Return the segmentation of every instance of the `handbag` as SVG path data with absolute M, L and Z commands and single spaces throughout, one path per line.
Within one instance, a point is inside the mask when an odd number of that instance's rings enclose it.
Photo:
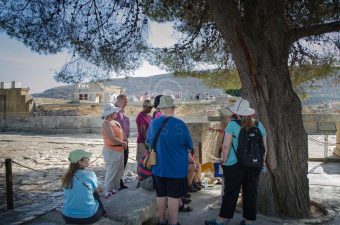
M 154 149 L 156 148 L 156 145 L 160 134 L 162 130 L 166 123 L 171 117 L 167 117 L 167 118 L 163 120 L 163 122 L 161 126 L 158 130 L 156 134 L 155 138 L 151 146 L 151 150 L 150 148 L 149 153 L 145 158 L 145 159 L 143 163 L 144 167 L 151 169 L 152 166 L 156 165 L 157 161 L 157 155 Z

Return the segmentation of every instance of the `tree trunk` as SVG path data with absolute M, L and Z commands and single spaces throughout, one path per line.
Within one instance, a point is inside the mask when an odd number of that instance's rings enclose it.
M 242 18 L 231 0 L 216 0 L 209 3 L 210 9 L 220 31 L 230 48 L 242 82 L 242 94 L 244 98 L 248 99 L 257 112 L 257 116 L 264 125 L 267 131 L 268 156 L 267 161 L 270 172 L 260 178 L 258 205 L 260 211 L 268 215 L 277 215 L 298 218 L 303 218 L 309 216 L 309 187 L 307 175 L 308 171 L 307 159 L 308 159 L 307 139 L 303 124 L 301 110 L 301 102 L 293 89 L 288 69 L 288 47 L 284 38 L 284 21 L 283 8 L 274 1 L 249 1 L 254 3 L 248 14 L 245 8 Z

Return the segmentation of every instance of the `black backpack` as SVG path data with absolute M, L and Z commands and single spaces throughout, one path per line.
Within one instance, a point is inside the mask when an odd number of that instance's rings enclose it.
M 242 165 L 248 167 L 262 167 L 263 165 L 263 158 L 265 150 L 264 148 L 263 139 L 262 133 L 258 127 L 258 121 L 256 121 L 254 127 L 250 127 L 247 131 L 246 128 L 242 127 L 241 128 L 238 138 L 238 146 L 236 152 L 234 147 L 232 144 L 232 147 L 236 155 L 238 162 Z M 236 122 L 241 126 L 241 121 L 239 120 L 233 120 Z M 232 137 L 236 138 L 235 136 Z

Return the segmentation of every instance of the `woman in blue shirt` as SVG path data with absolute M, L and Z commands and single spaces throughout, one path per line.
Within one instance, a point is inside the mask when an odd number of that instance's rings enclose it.
M 69 168 L 65 175 L 62 178 L 62 185 L 64 192 L 64 205 L 62 210 L 62 214 L 64 219 L 67 223 L 76 224 L 89 224 L 98 221 L 101 216 L 106 214 L 106 213 L 100 200 L 98 192 L 101 190 L 98 186 L 96 174 L 92 171 L 86 170 L 84 169 L 89 166 L 89 159 L 92 154 L 83 150 L 78 149 L 70 152 L 68 159 L 70 162 Z
M 241 220 L 241 225 L 250 225 L 256 220 L 257 190 L 259 177 L 262 167 L 248 167 L 240 164 L 237 159 L 236 154 L 238 143 L 238 137 L 242 127 L 248 128 L 256 126 L 255 121 L 252 116 L 255 114 L 255 110 L 249 107 L 249 101 L 240 98 L 233 106 L 228 109 L 242 122 L 240 124 L 235 120 L 230 121 L 226 127 L 224 141 L 222 147 L 222 152 L 221 156 L 224 180 L 224 194 L 222 199 L 222 203 L 219 216 L 216 220 L 206 220 L 204 225 L 219 225 L 228 224 L 233 216 L 236 206 L 241 186 L 242 184 L 243 212 L 244 220 Z M 262 124 L 259 121 L 257 126 L 261 132 L 264 150 L 263 159 L 264 165 L 265 167 L 266 151 L 266 131 Z

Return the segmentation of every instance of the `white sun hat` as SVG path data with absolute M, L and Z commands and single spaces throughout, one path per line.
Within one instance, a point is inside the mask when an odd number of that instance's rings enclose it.
M 234 113 L 230 110 L 230 106 L 229 105 L 225 105 L 220 108 L 222 109 L 219 109 L 220 114 L 223 116 L 232 116 L 233 114 Z
M 114 113 L 116 113 L 122 110 L 120 109 L 122 108 L 115 107 L 113 104 L 109 103 L 107 104 L 105 104 L 103 108 L 102 117 L 103 118 L 104 118 Z
M 256 114 L 254 109 L 249 107 L 249 102 L 247 100 L 243 99 L 238 99 L 235 104 L 231 107 L 228 109 L 233 113 L 242 116 L 248 116 Z

